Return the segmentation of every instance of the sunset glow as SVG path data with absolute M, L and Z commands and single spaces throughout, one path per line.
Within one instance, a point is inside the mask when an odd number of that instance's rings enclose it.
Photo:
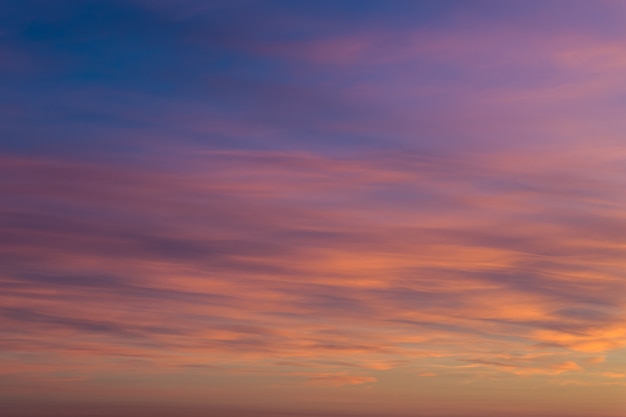
M 615 0 L 171 0 L 0 0 L 0 417 L 201 417 L 624 417 L 626 411 L 626 2 Z

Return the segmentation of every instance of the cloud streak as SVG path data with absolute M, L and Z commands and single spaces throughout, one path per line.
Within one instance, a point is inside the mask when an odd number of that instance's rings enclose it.
M 362 156 L 343 160 L 318 155 L 247 151 L 204 153 L 181 170 L 168 172 L 5 156 L 5 178 L 15 177 L 3 189 L 15 206 L 3 210 L 3 328 L 12 350 L 36 350 L 37 343 L 67 356 L 84 349 L 88 339 L 96 356 L 140 348 L 145 360 L 169 356 L 172 365 L 197 362 L 201 354 L 207 366 L 286 358 L 329 372 L 355 366 L 370 369 L 462 360 L 485 349 L 493 353 L 511 351 L 527 355 L 545 349 L 554 354 L 554 362 L 533 364 L 529 373 L 555 375 L 581 367 L 582 354 L 603 353 L 625 346 L 624 283 L 620 271 L 621 234 L 613 232 L 622 219 L 612 190 L 580 187 L 555 193 L 548 189 L 561 183 L 594 184 L 594 179 L 569 170 L 549 164 L 542 170 L 502 169 L 499 161 L 507 156 L 493 155 L 493 163 L 467 161 L 457 172 L 441 171 L 448 164 L 415 155 Z M 480 361 L 497 369 L 518 369 L 515 363 Z M 583 205 L 564 212 L 562 204 L 573 199 Z M 496 191 L 489 180 L 498 177 Z
M 220 1 L 38 1 L 0 3 L 0 14 L 8 16 L 0 33 L 0 348 L 0 401 L 21 416 L 39 416 L 51 401 L 67 402 L 66 415 L 100 404 L 145 410 L 145 403 L 196 413 L 215 409 L 227 415 L 430 415 L 442 417 L 508 415 L 621 417 L 626 327 L 624 192 L 623 97 L 624 8 L 614 1 L 527 1 L 517 4 L 477 1 L 346 2 Z

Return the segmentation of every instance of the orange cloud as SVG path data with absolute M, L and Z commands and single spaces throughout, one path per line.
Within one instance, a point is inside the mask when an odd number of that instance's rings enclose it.
M 185 170 L 173 173 L 143 169 L 112 170 L 104 166 L 35 159 L 5 158 L 2 170 L 16 181 L 2 190 L 13 197 L 0 227 L 5 240 L 0 252 L 8 267 L 3 271 L 0 319 L 4 334 L 3 349 L 37 356 L 49 374 L 72 368 L 77 378 L 94 378 L 116 360 L 137 372 L 181 372 L 187 369 L 220 369 L 225 372 L 288 375 L 305 371 L 312 381 L 337 385 L 363 384 L 377 381 L 373 373 L 405 369 L 434 369 L 437 375 L 480 375 L 555 376 L 581 370 L 590 353 L 602 353 L 624 346 L 623 283 L 615 272 L 624 265 L 619 257 L 621 215 L 611 202 L 615 191 L 609 184 L 597 190 L 594 181 L 573 181 L 581 176 L 571 158 L 558 167 L 538 158 L 528 170 L 509 155 L 496 155 L 450 169 L 447 164 L 410 155 L 362 156 L 343 160 L 303 153 L 233 151 L 205 153 L 188 160 Z M 30 374 L 33 365 L 21 359 L 14 362 L 12 374 Z M 563 204 L 575 200 L 583 209 L 564 212 Z M 593 174 L 612 175 L 614 171 L 601 164 Z M 59 360 L 43 360 L 53 353 Z
M 340 386 L 353 385 L 357 385 L 376 382 L 377 380 L 376 378 L 367 376 L 360 376 L 341 374 L 316 374 L 308 377 L 308 380 L 312 383 L 317 383 L 325 385 Z

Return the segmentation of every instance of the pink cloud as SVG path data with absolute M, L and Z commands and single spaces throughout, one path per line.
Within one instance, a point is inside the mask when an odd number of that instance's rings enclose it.
M 96 379 L 119 368 L 138 375 L 211 372 L 286 378 L 295 373 L 325 385 L 359 385 L 379 381 L 378 374 L 418 368 L 422 374 L 465 380 L 481 375 L 498 380 L 505 376 L 558 378 L 569 373 L 610 372 L 610 363 L 589 362 L 589 353 L 605 353 L 625 346 L 623 284 L 616 272 L 624 266 L 619 256 L 621 213 L 615 191 L 620 188 L 619 154 L 598 160 L 573 151 L 560 159 L 494 154 L 456 164 L 454 157 L 433 159 L 408 154 L 357 155 L 341 159 L 303 152 L 230 151 L 182 153 L 184 164 L 164 171 L 138 163 L 136 168 L 33 158 L 4 157 L 2 193 L 12 196 L 3 211 L 1 256 L 4 263 L 0 316 L 3 349 L 36 358 L 37 364 L 12 357 L 11 378 L 71 372 L 71 378 Z M 580 208 L 563 209 L 574 201 Z

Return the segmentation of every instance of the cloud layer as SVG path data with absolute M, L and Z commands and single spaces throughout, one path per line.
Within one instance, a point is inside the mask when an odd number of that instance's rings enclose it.
M 470 416 L 510 415 L 615 417 L 623 414 L 626 361 L 625 161 L 623 99 L 626 40 L 624 6 L 614 1 L 527 1 L 511 4 L 486 1 L 229 1 L 29 1 L 0 3 L 3 19 L 0 35 L 0 331 L 0 402 L 16 416 L 55 415 L 171 413 L 241 415 L 397 415 Z
M 2 194 L 11 196 L 2 212 L 2 347 L 10 355 L 2 373 L 11 381 L 44 376 L 59 380 L 91 378 L 107 369 L 177 372 L 193 369 L 218 369 L 222 372 L 271 374 L 296 381 L 335 386 L 376 383 L 378 374 L 394 369 L 412 370 L 418 376 L 453 376 L 462 380 L 516 376 L 564 377 L 583 384 L 619 382 L 620 370 L 601 359 L 626 345 L 622 212 L 621 157 L 611 157 L 580 170 L 588 155 L 569 155 L 558 165 L 533 154 L 520 159 L 534 161 L 531 167 L 508 155 L 482 155 L 474 160 L 392 153 L 338 159 L 309 153 L 253 151 L 206 152 L 193 149 L 169 158 L 181 163 L 167 170 L 4 156 Z

